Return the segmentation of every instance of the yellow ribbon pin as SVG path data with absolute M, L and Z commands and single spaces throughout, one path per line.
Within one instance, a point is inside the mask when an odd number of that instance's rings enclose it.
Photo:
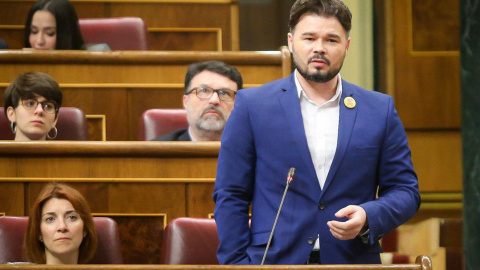
M 350 97 L 346 97 L 344 100 L 344 104 L 347 108 L 352 109 L 356 106 L 356 102 L 354 98 Z

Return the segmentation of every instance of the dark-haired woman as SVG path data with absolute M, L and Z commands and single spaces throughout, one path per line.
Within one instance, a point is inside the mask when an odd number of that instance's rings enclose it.
M 84 49 L 91 50 L 109 50 L 108 44 L 99 44 L 91 46 L 85 45 L 80 29 L 77 14 L 73 5 L 67 0 L 39 0 L 33 4 L 28 14 L 25 27 L 24 47 L 40 50 L 80 50 Z
M 52 77 L 47 74 L 39 72 L 28 72 L 20 75 L 6 88 L 4 96 L 5 100 L 4 108 L 6 117 L 9 120 L 12 131 L 15 135 L 15 140 L 21 141 L 38 140 L 54 139 L 57 134 L 56 124 L 58 119 L 58 113 L 63 97 L 59 85 Z

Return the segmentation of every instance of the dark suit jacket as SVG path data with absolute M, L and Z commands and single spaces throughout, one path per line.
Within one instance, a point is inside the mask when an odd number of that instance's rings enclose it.
M 0 49 L 8 49 L 8 45 L 7 44 L 4 40 L 0 39 Z
M 191 139 L 188 133 L 188 129 L 180 129 L 175 131 L 157 138 L 156 138 L 151 141 L 191 141 Z
M 244 89 L 237 94 L 234 108 L 223 132 L 218 160 L 214 194 L 215 208 L 214 216 L 216 220 L 220 243 L 217 255 L 221 264 L 260 264 L 286 184 L 286 176 L 291 166 L 296 168 L 295 180 L 290 184 L 265 263 L 270 264 L 305 264 L 313 247 L 314 240 L 319 234 L 321 261 L 326 264 L 380 263 L 381 248 L 378 241 L 382 236 L 408 220 L 417 212 L 420 202 L 417 177 L 413 169 L 405 131 L 394 107 L 393 98 L 380 93 L 366 90 L 342 80 L 343 89 L 340 102 L 338 142 L 334 158 L 323 189 L 320 188 L 306 139 L 299 100 L 293 75 L 287 78 L 275 81 L 257 88 Z M 333 220 L 346 221 L 335 217 L 335 212 L 349 205 L 358 205 L 365 209 L 370 229 L 367 245 L 358 237 L 351 240 L 337 240 L 330 232 L 326 222 Z M 346 97 L 354 97 L 356 104 L 355 108 L 348 108 L 343 104 Z M 249 228 L 249 206 L 251 202 L 251 227 Z

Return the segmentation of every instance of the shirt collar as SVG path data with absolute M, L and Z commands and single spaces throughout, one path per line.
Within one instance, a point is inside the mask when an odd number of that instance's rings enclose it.
M 335 94 L 328 102 L 335 101 L 333 100 L 339 99 L 339 97 L 342 93 L 343 90 L 342 85 L 342 81 L 340 73 L 338 73 L 337 76 L 338 81 L 337 86 L 336 92 Z M 302 95 L 302 91 L 304 93 L 303 89 L 301 86 L 297 76 L 301 76 L 298 72 L 297 68 L 294 73 L 294 79 L 299 99 Z M 303 95 L 306 97 L 306 94 Z
M 193 141 L 198 141 L 192 136 L 191 127 L 189 127 L 188 130 L 188 134 L 192 142 Z

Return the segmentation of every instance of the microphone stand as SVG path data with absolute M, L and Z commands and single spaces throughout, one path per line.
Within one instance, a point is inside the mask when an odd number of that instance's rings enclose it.
M 262 265 L 264 264 L 268 251 L 269 247 L 271 243 L 279 216 L 281 212 L 282 207 L 290 184 L 293 180 L 293 177 L 295 172 L 295 168 L 293 166 L 289 171 L 287 177 L 287 181 L 283 196 L 282 197 L 280 205 L 273 225 L 272 230 L 270 234 L 261 264 Z

